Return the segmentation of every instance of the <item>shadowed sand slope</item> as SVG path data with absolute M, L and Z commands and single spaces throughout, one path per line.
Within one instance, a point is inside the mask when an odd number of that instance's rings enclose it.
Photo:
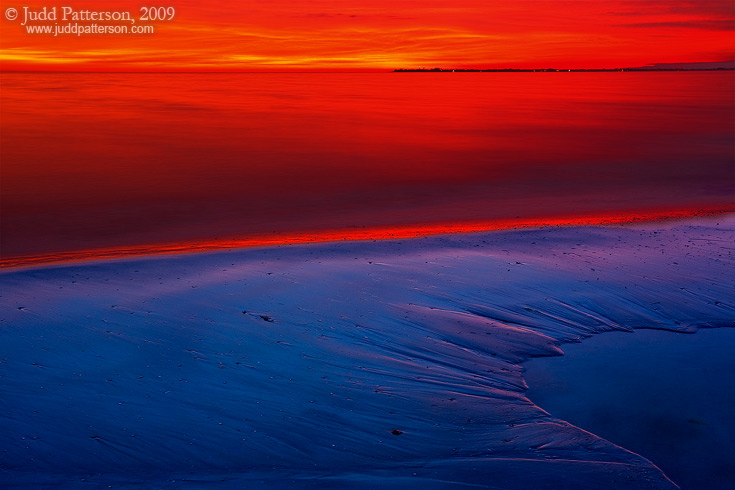
M 580 489 L 585 488 L 676 488 L 653 463 L 554 417 L 527 400 L 520 362 L 530 357 L 560 355 L 559 345 L 601 332 L 642 327 L 689 331 L 700 327 L 735 326 L 734 218 L 723 216 L 714 219 L 638 226 L 549 228 L 378 242 L 349 242 L 90 263 L 6 271 L 0 275 L 0 476 L 10 487 L 78 488 L 83 479 L 89 488 L 372 488 L 382 484 L 410 488 Z

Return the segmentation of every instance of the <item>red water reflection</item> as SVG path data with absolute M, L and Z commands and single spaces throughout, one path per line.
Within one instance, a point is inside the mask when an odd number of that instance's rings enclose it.
M 732 209 L 734 191 L 733 160 L 734 109 L 731 72 L 674 73 L 528 73 L 166 74 L 2 74 L 2 161 L 0 243 L 3 264 L 14 264 L 19 257 L 48 256 L 101 248 L 150 250 L 149 244 L 173 244 L 176 249 L 192 244 L 253 243 L 274 237 L 354 236 L 355 229 L 392 230 L 429 229 L 517 222 L 615 215 L 633 217 L 644 211 L 659 214 L 715 208 Z

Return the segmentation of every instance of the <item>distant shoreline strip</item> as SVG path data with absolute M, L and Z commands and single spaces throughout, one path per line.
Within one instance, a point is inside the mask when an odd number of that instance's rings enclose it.
M 517 69 L 513 68 L 493 69 L 456 69 L 434 68 L 428 69 L 424 68 L 410 69 L 394 69 L 393 73 L 408 72 L 484 72 L 503 73 L 510 72 L 514 73 L 519 72 L 679 72 L 683 71 L 688 72 L 715 71 L 734 71 L 735 68 L 725 67 L 717 68 L 610 68 L 588 69 L 579 68 L 565 69 L 548 68 L 536 69 Z

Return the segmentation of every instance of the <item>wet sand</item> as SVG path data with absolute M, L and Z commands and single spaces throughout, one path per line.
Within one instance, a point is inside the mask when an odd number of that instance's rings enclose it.
M 555 227 L 386 241 L 329 243 L 65 264 L 2 271 L 0 330 L 0 471 L 7 488 L 92 488 L 373 488 L 384 485 L 426 489 L 457 488 L 549 489 L 628 488 L 674 489 L 675 485 L 649 460 L 547 413 L 527 398 L 522 362 L 534 356 L 559 356 L 564 345 L 598 333 L 646 327 L 684 332 L 735 325 L 734 217 L 723 215 L 715 218 L 625 226 Z
M 534 360 L 525 364 L 524 378 L 529 385 L 528 398 L 554 415 L 648 458 L 685 490 L 727 489 L 735 486 L 735 421 L 732 416 L 732 408 L 735 404 L 735 358 L 731 355 L 735 342 L 735 328 L 701 329 L 693 335 L 651 330 L 636 330 L 634 334 L 614 332 L 585 339 L 580 344 L 563 345 L 564 356 Z

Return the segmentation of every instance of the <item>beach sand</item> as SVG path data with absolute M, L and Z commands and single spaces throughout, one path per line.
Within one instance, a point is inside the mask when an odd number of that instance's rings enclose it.
M 677 488 L 653 462 L 553 416 L 527 399 L 522 362 L 532 357 L 561 355 L 564 344 L 603 332 L 644 327 L 689 332 L 702 327 L 735 327 L 735 216 L 723 215 L 714 218 L 622 226 L 554 227 L 397 240 L 330 243 L 78 263 L 4 270 L 0 275 L 0 474 L 4 488 L 418 488 L 568 489 Z

